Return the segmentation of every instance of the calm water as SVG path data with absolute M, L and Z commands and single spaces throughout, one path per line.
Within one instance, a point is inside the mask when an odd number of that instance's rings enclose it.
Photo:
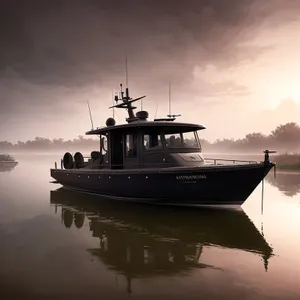
M 262 215 L 262 185 L 258 187 L 245 203 L 242 211 L 220 210 L 196 210 L 176 209 L 102 201 L 97 197 L 59 190 L 60 186 L 50 183 L 49 168 L 53 166 L 55 158 L 40 155 L 36 161 L 23 157 L 18 157 L 20 164 L 11 171 L 0 169 L 0 299 L 127 299 L 129 295 L 136 299 L 300 299 L 300 174 L 278 174 L 275 180 L 272 172 L 264 183 L 264 198 Z

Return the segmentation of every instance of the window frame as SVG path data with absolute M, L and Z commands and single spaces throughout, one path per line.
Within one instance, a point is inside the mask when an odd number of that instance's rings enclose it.
M 124 135 L 124 158 L 127 159 L 137 159 L 138 157 L 138 147 L 139 142 L 138 133 L 136 132 L 126 132 Z M 130 136 L 132 137 L 132 151 L 133 155 L 128 155 L 130 147 L 127 151 L 127 137 Z M 129 142 L 129 147 L 130 145 L 130 140 Z M 134 139 L 135 137 L 135 141 L 134 143 Z
M 142 146 L 143 152 L 155 151 L 164 150 L 164 146 L 163 137 L 161 132 L 143 132 L 142 135 Z M 150 148 L 146 148 L 144 145 L 145 140 L 145 136 L 149 136 L 150 137 L 152 135 L 156 135 L 158 137 L 158 145 Z M 159 145 L 160 142 L 161 145 Z

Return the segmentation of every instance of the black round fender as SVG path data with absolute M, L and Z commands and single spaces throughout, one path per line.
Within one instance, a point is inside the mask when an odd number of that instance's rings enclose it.
M 72 155 L 68 152 L 67 151 L 64 155 L 63 160 L 63 165 L 65 169 L 72 169 L 73 167 L 73 159 Z
M 74 156 L 74 159 L 76 168 L 80 168 L 84 167 L 84 158 L 81 152 L 76 152 Z

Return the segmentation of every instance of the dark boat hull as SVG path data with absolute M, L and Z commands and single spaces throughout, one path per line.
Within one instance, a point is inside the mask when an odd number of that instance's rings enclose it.
M 70 170 L 60 169 L 51 169 L 51 176 L 59 183 L 68 188 L 86 192 L 99 194 L 111 197 L 120 200 L 126 200 L 144 202 L 153 202 L 161 204 L 192 205 L 242 205 L 243 203 L 268 173 L 275 164 L 270 163 L 261 163 L 257 164 L 218 166 L 212 166 L 193 168 L 175 168 L 155 170 L 153 169 L 115 170 L 99 169 L 101 170 L 85 169 L 74 169 Z

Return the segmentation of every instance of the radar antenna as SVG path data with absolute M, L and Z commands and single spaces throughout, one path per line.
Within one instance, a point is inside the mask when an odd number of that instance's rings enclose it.
M 126 51 L 125 58 L 125 76 L 126 84 L 125 95 L 124 97 L 123 86 L 121 82 L 120 84 L 120 88 L 121 92 L 120 93 L 120 97 L 117 96 L 119 95 L 115 95 L 114 100 L 117 104 L 110 107 L 108 108 L 123 108 L 127 110 L 128 111 L 128 115 L 129 117 L 125 120 L 129 123 L 135 121 L 140 120 L 140 117 L 136 117 L 134 113 L 134 109 L 138 108 L 133 106 L 132 107 L 132 103 L 142 99 L 146 97 L 146 95 L 139 97 L 134 99 L 129 96 L 128 79 L 128 64 L 127 53 Z M 118 101 L 123 101 L 119 104 Z M 142 107 L 142 102 L 141 104 L 141 109 Z
M 129 96 L 129 91 L 128 86 L 125 91 L 126 93 L 125 97 L 122 88 L 122 83 L 120 84 L 121 92 L 121 96 L 119 99 L 117 94 L 114 99 L 115 100 L 117 104 L 110 107 L 108 108 L 122 108 L 127 109 L 129 117 L 125 120 L 129 123 L 140 119 L 136 117 L 133 110 L 137 108 L 137 107 L 132 106 L 132 103 L 142 99 L 147 96 L 145 95 L 134 99 Z M 119 103 L 118 105 L 118 101 L 122 101 L 122 103 Z

